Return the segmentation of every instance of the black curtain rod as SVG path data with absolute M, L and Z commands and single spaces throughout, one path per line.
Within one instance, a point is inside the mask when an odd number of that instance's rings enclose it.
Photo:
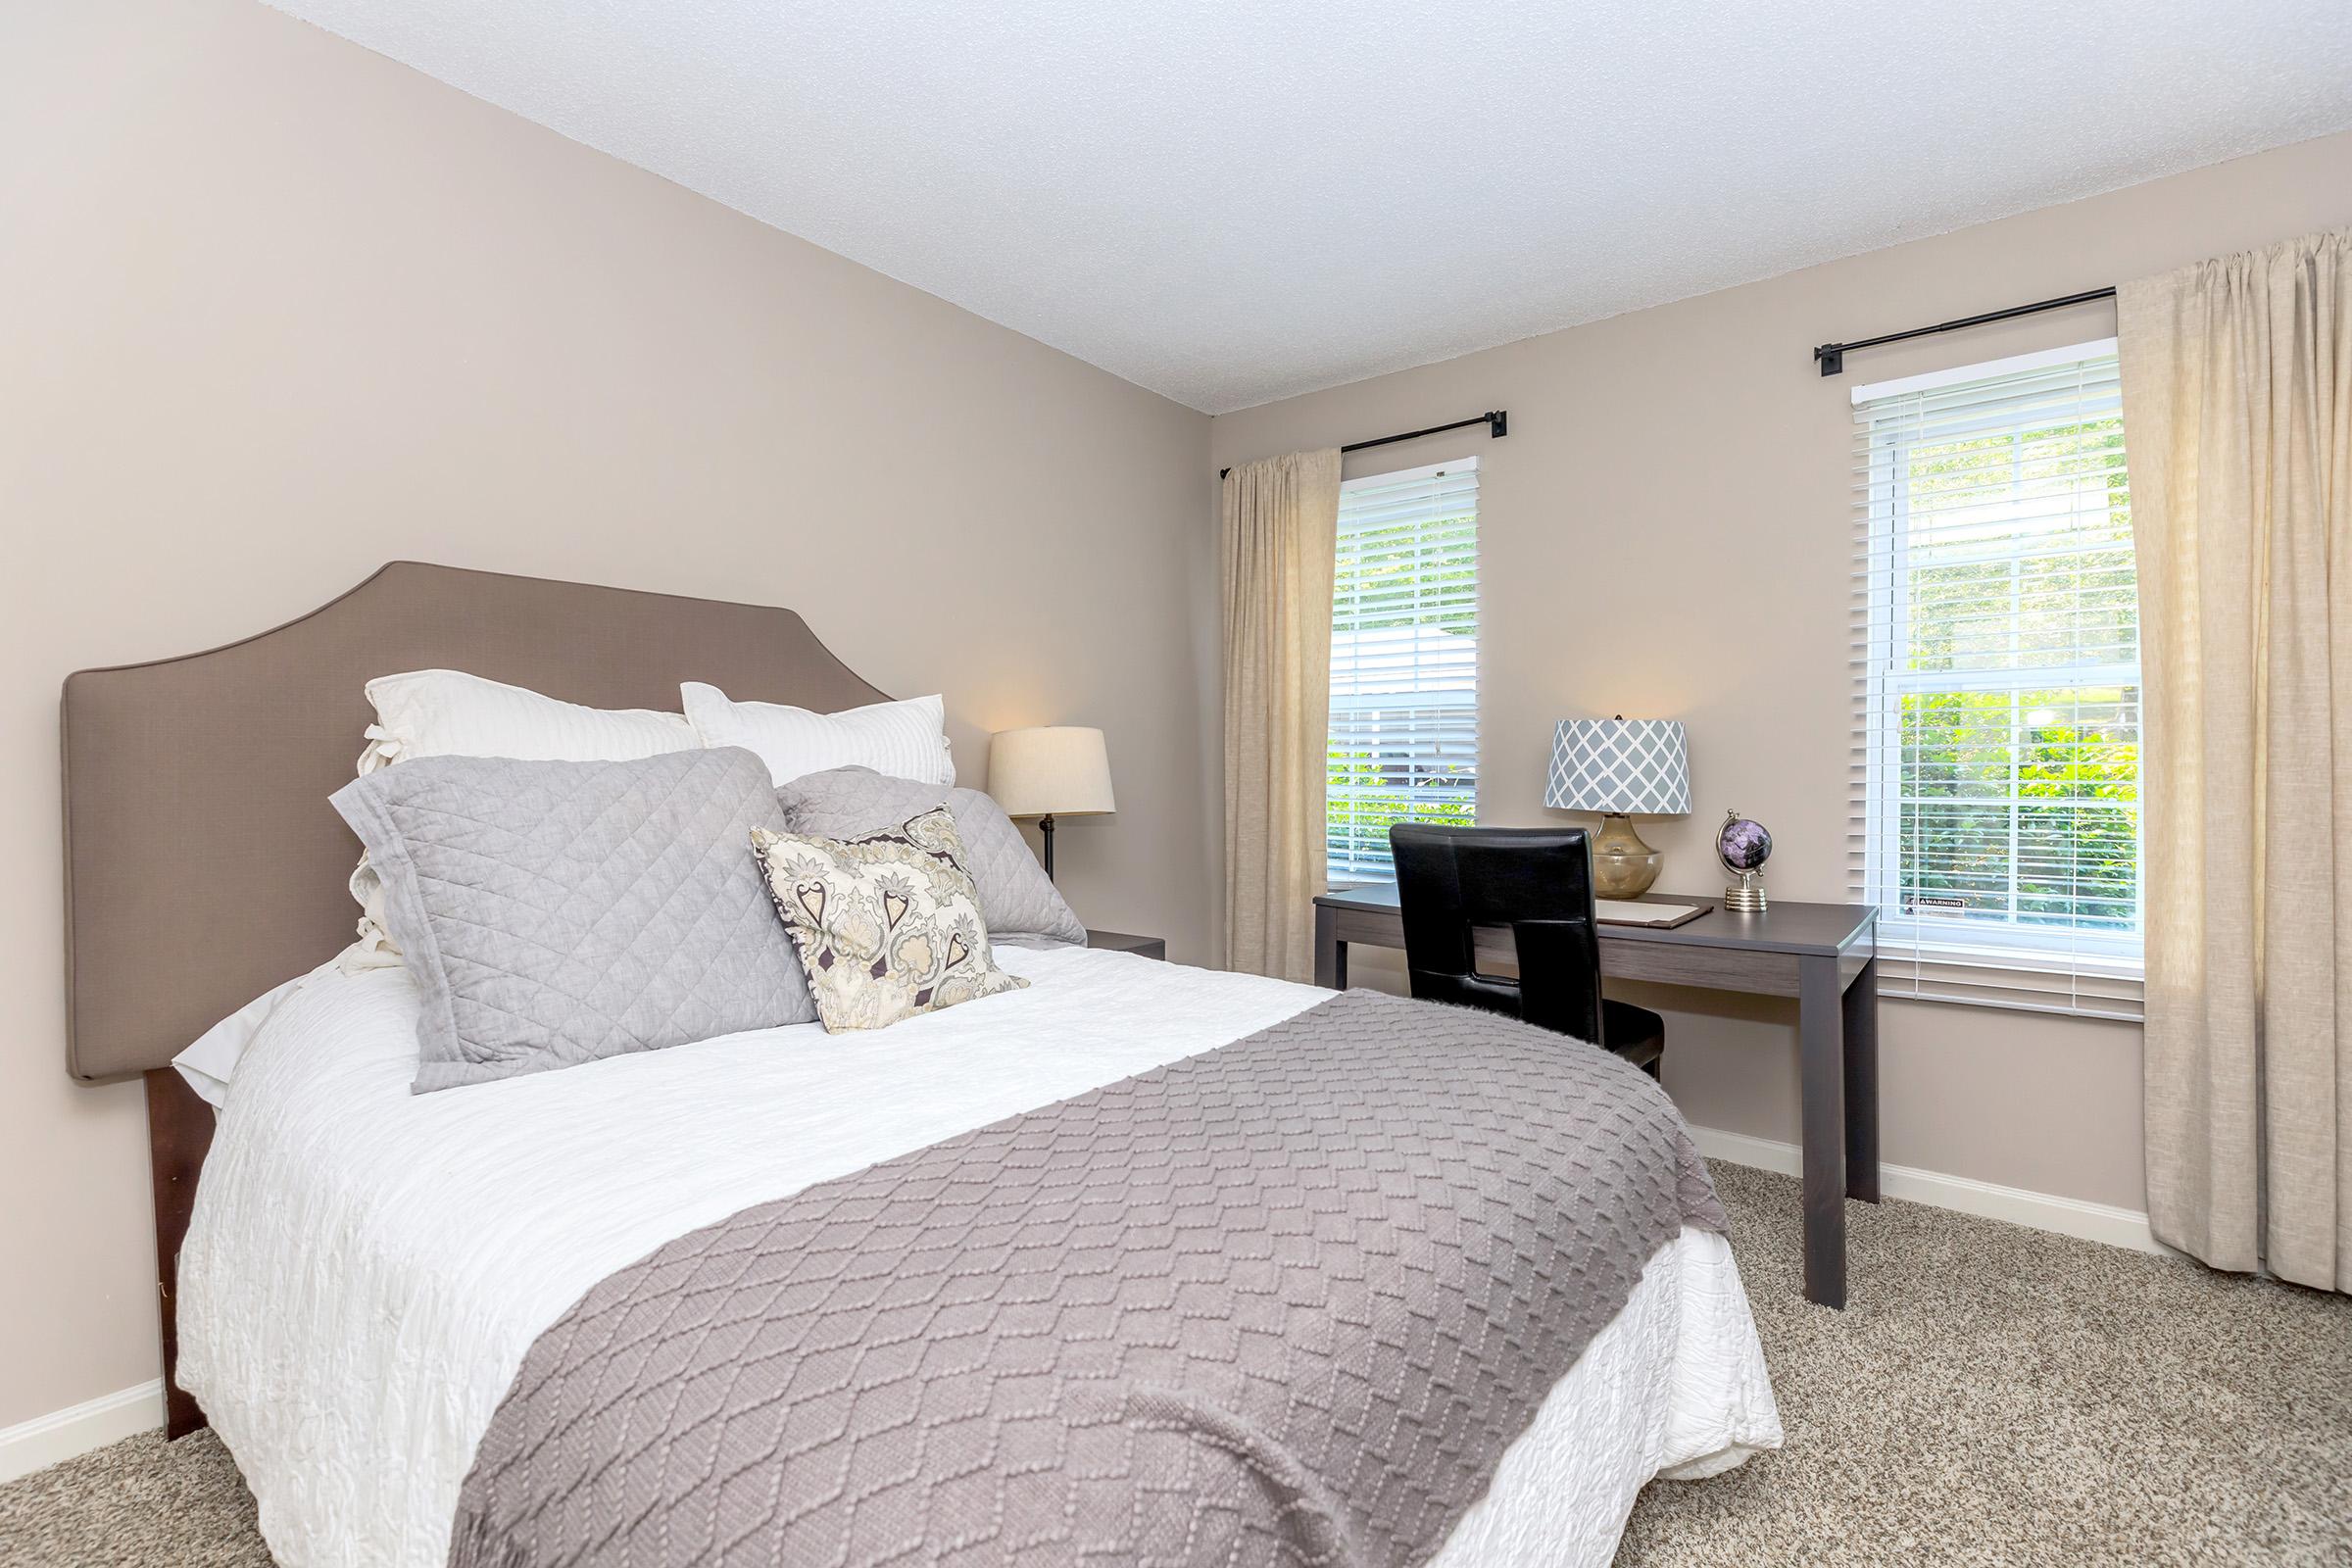
M 1500 439 L 1508 434 L 1507 411 L 1492 411 L 1466 418 L 1426 428 L 1347 444 L 1338 449 L 1344 454 L 1419 438 L 1483 423 L 1488 424 L 1490 439 Z M 1220 480 L 1231 472 L 1231 468 L 1220 468 Z
M 2114 297 L 2117 291 L 2114 287 L 2105 287 L 1982 314 L 1930 325 L 1851 342 L 1823 344 L 1812 351 L 1823 377 L 1838 376 L 1843 368 L 1843 356 L 1850 351 L 1870 348 L 1928 335 L 1937 334 Z

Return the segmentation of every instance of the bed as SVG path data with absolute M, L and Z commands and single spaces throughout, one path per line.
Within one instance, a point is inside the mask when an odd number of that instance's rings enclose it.
M 600 707 L 665 708 L 682 677 L 828 711 L 877 700 L 790 612 L 398 563 L 331 606 L 263 637 L 186 660 L 75 675 L 66 691 L 66 739 L 73 1069 L 83 1078 L 148 1075 L 163 1322 L 174 1436 L 211 1417 L 255 1493 L 271 1549 L 289 1564 L 445 1562 L 467 1469 L 534 1344 L 603 1279 L 690 1232 L 996 1123 L 1148 1076 L 1313 1015 L 1328 992 L 1070 948 L 1001 954 L 1028 988 L 859 1036 L 828 1036 L 814 1024 L 745 1033 L 526 1078 L 415 1097 L 416 991 L 400 967 L 349 970 L 330 961 L 351 924 L 344 885 L 354 845 L 323 800 L 349 774 L 365 678 L 392 667 L 456 666 Z M 1779 1421 L 1738 1272 L 1722 1235 L 1686 1225 L 1649 1254 L 1630 1295 L 1549 1390 L 1428 1562 L 1460 1565 L 1606 1562 L 1636 1492 L 1655 1475 L 1694 1480 L 1780 1443 Z M 305 971 L 262 1015 L 218 1123 L 166 1063 L 210 1025 Z

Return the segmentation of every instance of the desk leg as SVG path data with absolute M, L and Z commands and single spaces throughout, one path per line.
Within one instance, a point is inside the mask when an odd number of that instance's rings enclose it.
M 1845 1220 L 1847 1135 L 1844 1101 L 1847 1072 L 1838 964 L 1835 956 L 1800 959 L 1799 994 L 1803 1196 L 1804 1294 L 1810 1301 L 1842 1310 L 1846 1302 Z
M 1315 907 L 1315 936 L 1314 984 L 1333 990 L 1345 990 L 1347 986 L 1347 947 L 1336 936 L 1337 912 L 1318 904 Z
M 1846 1180 L 1847 1197 L 1875 1203 L 1881 1200 L 1878 1067 L 1878 975 L 1875 958 L 1865 965 L 1846 989 L 1842 1001 Z

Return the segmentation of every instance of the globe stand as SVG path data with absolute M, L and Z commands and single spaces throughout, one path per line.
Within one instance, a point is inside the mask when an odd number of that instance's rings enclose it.
M 1738 880 L 1726 889 L 1723 902 L 1726 909 L 1739 912 L 1764 912 L 1769 906 L 1760 870 L 1738 871 Z

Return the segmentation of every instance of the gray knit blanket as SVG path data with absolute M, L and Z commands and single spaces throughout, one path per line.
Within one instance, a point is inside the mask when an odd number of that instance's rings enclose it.
M 1629 1298 L 1645 1260 L 1687 1223 L 1721 1231 L 1726 1219 L 1683 1121 L 1653 1081 L 1601 1050 L 1486 1013 L 1357 991 L 1230 1045 L 757 1206 L 668 1244 L 598 1285 L 531 1347 L 463 1486 L 450 1561 L 460 1568 L 834 1564 L 1409 1565 L 1440 1548 L 1554 1384 Z

